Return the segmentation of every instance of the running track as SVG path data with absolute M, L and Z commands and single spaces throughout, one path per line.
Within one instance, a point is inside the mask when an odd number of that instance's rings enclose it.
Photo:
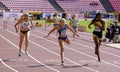
M 72 41 L 72 33 L 68 31 L 67 35 L 68 35 L 69 38 L 71 43 L 70 45 L 64 44 L 64 59 L 65 63 L 64 66 L 61 66 L 61 63 L 59 53 L 59 46 L 57 42 L 57 38 L 56 33 L 52 33 L 49 37 L 48 39 L 44 38 L 44 37 L 52 27 L 50 27 L 46 30 L 43 29 L 45 28 L 36 28 L 32 30 L 30 34 L 29 47 L 29 54 L 27 57 L 24 53 L 24 43 L 22 48 L 23 50 L 23 52 L 21 57 L 18 57 L 17 52 L 18 54 L 18 48 L 19 34 L 16 33 L 14 27 L 13 28 L 14 22 L 9 21 L 8 29 L 4 30 L 3 29 L 3 25 L 1 21 L 0 26 L 0 72 L 120 72 L 120 50 L 104 45 L 102 45 L 100 46 L 100 50 L 101 62 L 98 62 L 97 59 L 96 55 L 94 53 L 94 44 L 92 39 L 92 35 L 88 33 L 83 32 L 79 32 L 80 37 L 77 37 L 75 41 Z

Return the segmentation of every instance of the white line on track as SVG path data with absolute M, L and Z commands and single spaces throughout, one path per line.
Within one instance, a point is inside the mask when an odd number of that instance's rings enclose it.
M 9 66 L 12 67 L 27 67 L 24 65 L 12 65 L 14 66 Z M 0 66 L 0 68 L 6 68 L 4 66 Z
M 94 48 L 89 46 L 87 46 L 83 44 L 78 43 L 78 42 L 71 41 L 71 43 L 72 43 L 86 47 L 90 49 L 93 49 L 94 51 Z M 118 57 L 120 57 L 120 56 L 112 53 L 101 50 L 100 49 L 101 52 L 111 55 Z M 39 31 L 38 31 L 34 31 L 36 32 L 44 34 L 47 34 Z M 56 36 L 52 35 L 51 36 L 56 38 Z
M 40 64 L 41 64 L 46 67 L 54 71 L 59 72 L 61 72 L 57 70 L 49 66 L 48 66 L 36 59 L 32 56 L 29 54 L 28 55 L 28 56 Z M 0 37 L 4 39 L 17 48 L 19 48 L 19 47 L 6 38 L 4 36 L 0 35 Z M 22 52 L 24 52 L 23 49 Z M 7 31 L 8 31 L 8 30 L 7 29 Z
M 92 56 L 82 52 L 76 50 L 68 47 L 66 46 L 64 46 L 65 48 L 76 52 L 87 56 L 92 58 L 97 59 L 96 57 Z M 32 34 L 32 36 L 43 39 L 57 45 L 59 44 L 55 42 L 41 37 L 34 34 Z M 103 62 L 115 67 L 120 68 L 120 66 L 110 63 L 104 60 L 102 60 Z M 85 44 L 84 46 L 86 47 Z
M 52 51 L 46 48 L 45 47 L 38 44 L 30 40 L 28 41 L 46 50 L 58 56 L 61 56 L 59 54 Z M 99 71 L 85 66 L 82 66 L 85 68 L 95 72 L 99 72 Z M 82 65 L 80 64 L 79 64 L 65 57 L 65 59 L 77 65 Z M 14 35 L 19 36 L 17 34 L 11 31 L 7 30 L 5 30 L 13 34 Z
M 87 46 L 83 44 L 81 44 L 77 42 L 73 41 L 72 43 L 86 47 L 90 49 L 93 49 L 94 51 L 94 48 L 89 46 Z M 110 55 L 112 55 L 118 57 L 120 57 L 120 56 L 106 51 L 101 50 L 99 51 Z M 89 38 L 90 40 L 89 36 L 88 38 L 86 36 L 82 36 L 81 34 L 81 36 L 86 38 L 87 39 Z M 103 45 L 104 45 L 104 44 L 103 43 Z
M 8 65 L 2 61 L 1 57 L 0 60 L 0 61 L 2 64 L 15 72 L 19 72 L 18 71 Z

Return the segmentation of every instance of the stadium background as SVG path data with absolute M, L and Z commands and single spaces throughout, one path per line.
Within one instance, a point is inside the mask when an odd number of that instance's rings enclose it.
M 66 19 L 67 17 L 67 22 L 68 24 L 69 20 L 73 14 L 76 14 L 77 17 L 80 21 L 80 26 L 85 26 L 86 31 L 88 32 L 92 32 L 94 30 L 91 30 L 86 27 L 90 22 L 91 19 L 95 17 L 96 13 L 100 12 L 101 14 L 102 12 L 102 17 L 105 21 L 106 23 L 106 27 L 108 27 L 109 23 L 112 22 L 114 23 L 115 20 L 118 20 L 120 23 L 120 4 L 119 6 L 120 1 L 118 0 L 0 0 L 0 17 L 4 19 L 14 19 L 18 18 L 19 20 L 19 18 L 22 14 L 27 12 L 34 22 L 34 23 L 39 22 L 41 23 L 39 24 L 45 24 L 44 21 L 47 16 L 53 17 L 51 16 L 56 12 L 58 12 L 61 17 L 62 13 L 66 13 L 67 14 Z
M 23 13 L 27 12 L 34 22 L 34 23 L 36 22 L 40 22 L 40 24 L 44 24 L 44 20 L 47 16 L 51 16 L 52 18 L 52 15 L 56 12 L 58 12 L 60 16 L 62 13 L 66 13 L 67 15 L 66 19 L 67 18 L 68 19 L 67 24 L 69 21 L 69 20 L 73 14 L 76 14 L 77 17 L 80 21 L 81 26 L 86 26 L 89 24 L 91 19 L 95 17 L 96 13 L 100 12 L 101 14 L 102 12 L 102 17 L 105 21 L 106 22 L 106 26 L 107 28 L 110 22 L 115 22 L 113 21 L 118 20 L 120 23 L 120 4 L 119 6 L 120 1 L 118 0 L 0 0 L 0 17 L 4 19 L 15 19 L 20 17 Z M 92 32 L 94 30 L 90 30 L 86 27 L 86 31 L 88 32 Z
M 115 23 L 113 22 L 117 20 L 120 21 L 120 0 L 0 0 L 0 72 L 120 72 L 120 44 L 118 43 L 103 42 L 101 46 L 100 47 L 100 53 L 102 61 L 98 62 L 95 54 L 94 53 L 95 46 L 92 37 L 92 33 L 86 33 L 88 32 L 92 32 L 92 29 L 88 29 L 87 27 L 91 20 L 95 15 L 96 13 L 101 12 L 103 16 L 102 16 L 106 23 L 106 27 L 108 26 L 110 22 Z M 44 38 L 44 37 L 49 31 L 49 30 L 53 28 L 52 23 L 51 24 L 50 22 L 51 26 L 47 27 L 47 30 L 45 30 L 44 26 L 40 27 L 36 27 L 31 30 L 29 44 L 29 54 L 27 57 L 24 53 L 24 51 L 22 52 L 22 56 L 18 58 L 18 52 L 19 33 L 16 33 L 15 30 L 14 25 L 17 21 L 16 20 L 24 13 L 29 13 L 29 15 L 32 19 L 34 24 L 39 21 L 39 24 L 45 24 L 45 18 L 48 16 L 52 16 L 54 12 L 58 12 L 60 16 L 63 12 L 67 14 L 67 19 L 66 23 L 69 23 L 69 19 L 71 15 L 76 14 L 77 17 L 80 21 L 80 26 L 86 27 L 87 32 L 83 32 L 79 31 L 78 33 L 81 37 L 76 37 L 75 41 L 72 40 L 72 34 L 68 30 L 67 34 L 69 37 L 71 44 L 69 45 L 64 44 L 64 48 L 65 50 L 64 54 L 65 62 L 65 66 L 61 66 L 60 58 L 59 53 L 59 47 L 57 39 L 56 33 L 50 34 L 52 35 L 48 38 Z M 6 24 L 8 28 L 4 29 L 4 28 L 4 24 Z M 24 45 L 22 49 L 23 51 L 24 49 Z
M 83 14 L 85 15 L 80 18 L 84 18 L 83 17 L 93 18 L 96 13 L 99 12 L 104 13 L 103 16 L 105 18 L 109 17 L 110 16 L 111 16 L 111 13 L 117 14 L 118 15 L 117 19 L 119 19 L 119 15 L 120 7 L 119 3 L 120 1 L 118 0 L 0 0 L 0 15 L 2 16 L 4 13 L 9 12 L 15 13 L 28 12 L 32 15 L 31 16 L 37 17 L 38 20 L 40 18 L 42 14 L 40 13 L 46 13 L 48 14 L 46 15 L 51 15 L 47 13 L 51 13 L 57 12 L 62 13 L 64 12 L 68 14 L 68 15 L 71 14 L 75 14 L 73 13 L 80 15 L 78 14 Z M 13 13 L 12 15 L 14 16 Z M 110 14 L 108 14 L 109 12 Z

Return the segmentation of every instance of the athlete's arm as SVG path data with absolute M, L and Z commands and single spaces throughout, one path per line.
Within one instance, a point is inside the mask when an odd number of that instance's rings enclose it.
M 92 20 L 90 24 L 88 26 L 89 29 L 91 29 L 91 25 L 93 24 L 94 20 Z
M 102 28 L 103 32 L 105 29 L 105 23 L 102 19 L 102 25 L 103 23 Z
M 34 26 L 30 17 L 29 20 L 31 24 L 30 28 L 32 28 Z
M 47 38 L 50 34 L 56 30 L 58 30 L 58 26 L 54 26 L 52 30 L 50 30 L 47 36 Z
M 72 32 L 73 32 L 74 35 L 79 36 L 69 25 L 67 25 L 69 30 Z
M 69 25 L 72 26 L 72 22 L 70 20 Z
M 22 19 L 18 20 L 18 21 L 14 26 L 16 30 L 16 32 L 18 32 L 17 25 L 19 25 L 22 21 Z

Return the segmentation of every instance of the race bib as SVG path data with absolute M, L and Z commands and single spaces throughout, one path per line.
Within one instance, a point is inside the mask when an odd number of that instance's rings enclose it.
M 21 31 L 28 31 L 29 29 L 29 22 L 24 22 L 21 27 L 21 29 L 20 27 Z
M 95 25 L 95 30 L 93 31 L 101 32 L 101 31 L 100 27 L 96 26 Z
M 66 30 L 62 30 L 61 33 L 62 38 L 64 36 L 66 36 Z

